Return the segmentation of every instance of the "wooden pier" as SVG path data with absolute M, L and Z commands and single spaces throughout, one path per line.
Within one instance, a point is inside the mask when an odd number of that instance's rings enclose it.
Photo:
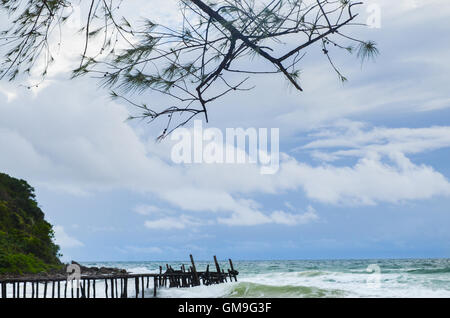
M 0 280 L 0 284 L 1 298 L 36 298 L 100 298 L 99 289 L 99 282 L 104 282 L 104 297 L 109 298 L 145 298 L 146 294 L 145 291 L 153 287 L 153 297 L 157 297 L 157 290 L 162 287 L 169 288 L 185 288 L 206 285 L 225 283 L 229 281 L 237 281 L 238 270 L 235 270 L 231 259 L 229 259 L 230 268 L 226 271 L 220 267 L 216 257 L 214 255 L 215 271 L 210 271 L 208 264 L 205 271 L 198 271 L 193 258 L 190 254 L 191 264 L 187 270 L 183 264 L 179 270 L 176 270 L 167 264 L 164 272 L 162 266 L 159 267 L 159 273 L 147 274 L 131 274 L 109 275 L 81 276 L 79 280 L 68 281 L 67 278 L 8 279 Z M 8 291 L 8 286 L 12 289 L 12 293 Z M 134 285 L 134 288 L 128 288 Z

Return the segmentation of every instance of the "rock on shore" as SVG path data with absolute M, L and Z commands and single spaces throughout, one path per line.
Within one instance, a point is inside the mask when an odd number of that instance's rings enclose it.
M 67 269 L 68 263 L 63 269 L 59 270 L 53 270 L 46 272 L 35 274 L 26 274 L 22 275 L 12 274 L 8 274 L 0 275 L 0 279 L 37 279 L 60 278 L 65 278 L 68 276 Z M 110 275 L 114 275 L 127 274 L 127 271 L 125 269 L 104 267 L 87 267 L 80 264 L 72 260 L 71 264 L 79 265 L 81 272 L 81 276 L 93 276 Z

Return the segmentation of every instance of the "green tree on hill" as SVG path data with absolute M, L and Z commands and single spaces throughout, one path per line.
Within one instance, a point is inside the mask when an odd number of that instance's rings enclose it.
M 52 227 L 44 218 L 44 214 L 37 204 L 35 197 L 34 190 L 26 181 L 13 178 L 6 174 L 0 173 L 0 274 L 16 274 L 44 272 L 61 266 L 59 259 L 59 246 L 53 242 L 54 234 Z

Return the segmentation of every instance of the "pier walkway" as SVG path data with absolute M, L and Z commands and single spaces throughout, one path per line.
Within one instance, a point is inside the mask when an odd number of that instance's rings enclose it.
M 190 254 L 191 264 L 187 270 L 183 264 L 179 270 L 176 270 L 167 264 L 164 272 L 162 266 L 159 267 L 159 273 L 143 274 L 124 274 L 85 276 L 81 275 L 78 279 L 70 280 L 63 278 L 9 279 L 0 280 L 0 284 L 1 298 L 97 298 L 101 297 L 112 298 L 146 298 L 145 291 L 153 286 L 153 297 L 157 297 L 157 290 L 162 287 L 171 288 L 185 288 L 203 285 L 209 285 L 237 281 L 238 270 L 235 270 L 231 259 L 229 259 L 230 268 L 226 271 L 220 267 L 216 257 L 214 255 L 215 270 L 210 271 L 208 264 L 205 271 L 198 271 L 193 258 Z M 99 282 L 103 282 L 102 287 L 102 296 L 99 296 Z

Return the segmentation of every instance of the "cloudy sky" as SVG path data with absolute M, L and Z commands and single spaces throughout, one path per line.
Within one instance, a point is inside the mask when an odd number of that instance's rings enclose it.
M 446 0 L 414 1 L 369 0 L 360 10 L 363 21 L 370 15 L 365 10 L 370 3 L 381 7 L 381 27 L 358 31 L 362 37 L 376 41 L 381 53 L 375 62 L 362 64 L 353 57 L 338 54 L 337 59 L 349 81 L 342 85 L 322 54 L 309 53 L 301 66 L 304 93 L 290 90 L 281 77 L 259 77 L 251 79 L 256 88 L 252 91 L 229 96 L 211 106 L 209 127 L 280 128 L 280 170 L 275 175 L 262 175 L 257 165 L 174 164 L 170 159 L 172 141 L 154 142 L 160 127 L 126 120 L 130 112 L 129 106 L 109 99 L 108 92 L 98 87 L 95 80 L 87 78 L 69 80 L 69 73 L 83 44 L 82 39 L 73 35 L 70 42 L 65 42 L 46 81 L 36 89 L 28 90 L 17 82 L 0 81 L 0 171 L 25 179 L 36 188 L 37 198 L 49 221 L 55 225 L 56 238 L 66 259 L 85 261 L 114 260 L 184 260 L 191 252 L 199 259 L 208 259 L 213 255 L 238 259 L 297 259 L 407 257 L 450 257 L 450 125 L 449 56 L 450 8 Z M 130 3 L 129 13 L 155 17 L 164 23 L 177 23 L 176 2 L 164 0 L 142 1 Z

